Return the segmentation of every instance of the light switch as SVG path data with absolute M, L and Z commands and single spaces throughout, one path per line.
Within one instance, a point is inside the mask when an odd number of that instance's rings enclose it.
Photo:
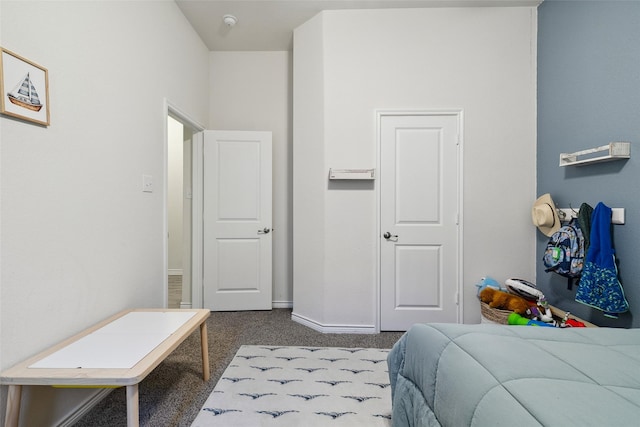
M 142 190 L 144 192 L 149 192 L 149 193 L 153 192 L 153 177 L 150 175 L 143 175 L 143 179 Z

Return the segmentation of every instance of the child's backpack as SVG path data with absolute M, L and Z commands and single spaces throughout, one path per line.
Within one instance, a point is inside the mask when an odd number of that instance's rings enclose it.
M 564 225 L 549 238 L 543 257 L 543 262 L 546 268 L 545 272 L 554 272 L 560 275 L 568 278 L 568 288 L 572 290 L 572 285 L 573 279 L 580 277 L 583 269 L 585 255 L 584 246 L 584 238 L 577 219 L 573 218 L 568 224 Z

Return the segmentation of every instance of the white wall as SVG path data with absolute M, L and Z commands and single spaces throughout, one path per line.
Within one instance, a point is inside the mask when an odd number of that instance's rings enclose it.
M 108 1 L 1 1 L 1 45 L 49 69 L 51 125 L 47 128 L 4 117 L 0 118 L 1 152 L 0 368 L 6 368 L 122 309 L 137 307 L 163 307 L 165 297 L 164 230 L 164 131 L 165 125 L 164 98 L 204 124 L 208 114 L 208 51 L 173 1 Z M 59 422 L 95 391 L 26 388 L 22 425 L 50 425 Z M 142 174 L 154 176 L 154 193 L 142 193 Z M 7 388 L 2 387 L 3 406 Z
M 507 8 L 444 8 L 401 10 L 328 11 L 299 27 L 294 33 L 295 83 L 294 121 L 295 183 L 294 212 L 294 255 L 295 287 L 294 314 L 325 326 L 374 326 L 376 322 L 376 189 L 333 191 L 328 187 L 327 174 L 329 167 L 371 167 L 377 164 L 375 110 L 380 109 L 423 109 L 460 108 L 464 110 L 463 252 L 464 322 L 479 322 L 479 306 L 474 285 L 485 274 L 501 280 L 511 277 L 535 277 L 534 230 L 530 226 L 531 203 L 535 199 L 536 83 L 536 9 L 528 7 Z M 310 240 L 305 232 L 312 224 L 306 218 L 311 218 L 323 232 Z M 324 90 L 307 100 L 296 94 L 317 90 L 319 79 Z M 313 137 L 319 126 L 314 120 L 323 120 L 323 134 Z M 300 194 L 314 194 L 314 200 L 298 200 Z M 312 102 L 323 111 L 318 115 L 308 103 Z M 312 151 L 319 156 L 296 155 Z
M 168 156 L 167 167 L 167 203 L 168 225 L 168 267 L 169 273 L 181 273 L 183 269 L 183 222 L 184 200 L 183 193 L 184 181 L 183 168 L 184 156 L 183 125 L 175 119 L 169 117 L 167 123 Z
M 293 155 L 293 198 L 294 202 L 293 229 L 294 313 L 308 321 L 323 324 L 325 320 L 325 313 L 324 295 L 326 290 L 325 273 L 325 219 L 326 179 L 327 175 L 325 153 L 325 98 L 323 30 L 323 13 L 313 18 L 297 29 L 294 34 L 293 98 L 294 119 L 293 134 L 294 138 Z
M 291 52 L 277 52 L 210 52 L 210 128 L 217 130 L 240 130 L 271 131 L 273 139 L 273 279 L 273 299 L 274 307 L 292 306 L 292 222 L 291 218 L 292 206 L 291 189 L 292 185 L 291 86 Z

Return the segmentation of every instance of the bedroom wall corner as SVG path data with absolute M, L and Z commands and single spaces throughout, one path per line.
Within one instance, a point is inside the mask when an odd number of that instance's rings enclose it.
M 295 66 L 297 51 L 294 53 L 294 95 L 294 152 L 312 144 L 297 133 L 299 102 L 310 101 L 295 94 L 299 86 L 316 84 L 323 90 L 314 94 L 319 114 L 305 116 L 325 124 L 312 136 L 316 157 L 307 156 L 304 163 L 297 164 L 297 153 L 293 165 L 307 180 L 298 180 L 294 171 L 294 213 L 309 213 L 314 220 L 309 224 L 321 226 L 324 240 L 313 246 L 304 244 L 295 250 L 294 271 L 300 265 L 296 260 L 311 258 L 320 271 L 312 277 L 315 286 L 306 303 L 324 305 L 324 323 L 343 325 L 371 325 L 376 323 L 376 238 L 376 192 L 360 188 L 356 191 L 335 191 L 327 182 L 328 167 L 359 167 L 364 164 L 376 164 L 376 142 L 375 111 L 381 109 L 413 110 L 447 108 L 463 109 L 465 118 L 464 165 L 464 258 L 463 277 L 464 321 L 472 324 L 481 321 L 474 284 L 486 274 L 501 280 L 511 277 L 533 277 L 535 273 L 534 240 L 530 212 L 535 193 L 536 93 L 535 44 L 536 13 L 533 7 L 492 7 L 488 8 L 454 8 L 330 11 L 322 13 L 323 28 L 317 30 L 319 58 L 315 78 L 307 82 Z M 316 204 L 309 207 L 297 205 L 311 195 Z M 298 277 L 294 277 L 294 296 L 298 285 Z M 518 242 L 518 250 L 511 250 L 513 242 Z
M 2 46 L 48 69 L 51 113 L 51 126 L 45 127 L 2 116 L 0 120 L 2 163 L 0 168 L 1 208 L 0 370 L 6 368 L 126 308 L 164 307 L 166 275 L 164 257 L 164 158 L 165 98 L 204 124 L 208 115 L 208 97 L 201 92 L 208 91 L 208 51 L 174 2 L 118 2 L 20 1 L 2 0 L 0 22 Z M 26 387 L 24 398 L 21 425 L 56 425 L 67 421 L 97 393 L 93 390 L 54 389 L 49 387 Z M 154 176 L 154 193 L 142 193 L 142 174 Z M 0 413 L 4 413 L 7 386 L 3 386 Z
M 294 30 L 293 69 L 293 239 L 293 318 L 297 320 L 306 319 L 322 325 L 325 320 L 325 263 L 326 255 L 325 192 L 328 173 L 325 158 L 325 104 L 324 97 L 325 83 L 323 34 L 324 30 L 324 14 L 320 13 Z
M 613 226 L 613 239 L 618 265 L 619 277 L 631 310 L 616 319 L 608 319 L 602 312 L 575 301 L 577 285 L 568 290 L 566 278 L 544 271 L 542 252 L 548 239 L 537 231 L 536 250 L 537 269 L 536 282 L 551 303 L 599 326 L 640 328 L 640 288 L 637 284 L 640 273 L 640 265 L 637 261 L 640 238 L 640 228 L 635 213 L 640 211 L 640 199 L 636 197 L 640 170 L 637 154 L 633 146 L 639 143 L 640 123 L 637 119 L 640 108 L 640 97 L 638 93 L 640 69 L 640 28 L 637 24 L 640 19 L 640 2 L 545 1 L 539 8 L 538 47 L 538 113 L 537 184 L 538 194 L 550 193 L 556 205 L 561 208 L 579 208 L 584 201 L 594 207 L 600 201 L 608 206 L 626 208 L 626 224 Z M 559 153 L 573 152 L 606 144 L 613 141 L 630 141 L 632 145 L 630 160 L 582 166 L 559 167 Z
M 273 136 L 273 225 L 273 307 L 290 307 L 293 301 L 292 254 L 292 196 L 291 192 L 293 183 L 292 170 L 292 53 L 287 51 L 253 52 L 210 52 L 210 105 L 209 122 L 212 130 L 236 130 L 271 131 Z

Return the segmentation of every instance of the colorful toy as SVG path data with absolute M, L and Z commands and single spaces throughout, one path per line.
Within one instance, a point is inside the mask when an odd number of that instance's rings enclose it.
M 575 319 L 571 319 L 569 318 L 570 312 L 566 312 L 564 317 L 561 322 L 560 325 L 561 328 L 572 327 L 587 327 L 584 323 L 579 321 Z
M 480 293 L 480 298 L 482 302 L 486 303 L 493 308 L 506 310 L 515 312 L 522 315 L 527 313 L 529 309 L 529 303 L 524 298 L 505 292 L 494 289 L 490 287 L 485 287 Z
M 554 327 L 554 325 L 550 324 L 540 321 L 530 319 L 523 317 L 517 313 L 514 312 L 509 315 L 507 321 L 509 325 L 518 325 L 535 326 Z
M 574 319 L 568 319 L 565 323 L 565 325 L 572 327 L 586 327 L 586 325 L 584 323 Z
M 553 317 L 549 305 L 546 300 L 544 296 L 541 296 L 538 300 L 536 308 L 537 313 L 533 313 L 536 319 L 544 322 L 549 323 L 553 322 Z
M 505 284 L 509 292 L 520 296 L 528 300 L 536 301 L 544 297 L 543 293 L 537 289 L 535 284 L 531 282 L 527 281 L 523 279 L 513 278 L 505 280 Z
M 488 276 L 481 278 L 480 282 L 475 285 L 478 289 L 477 292 L 477 296 L 479 296 L 482 290 L 483 290 L 487 287 L 489 287 L 498 290 L 505 290 L 497 281 L 492 278 Z

